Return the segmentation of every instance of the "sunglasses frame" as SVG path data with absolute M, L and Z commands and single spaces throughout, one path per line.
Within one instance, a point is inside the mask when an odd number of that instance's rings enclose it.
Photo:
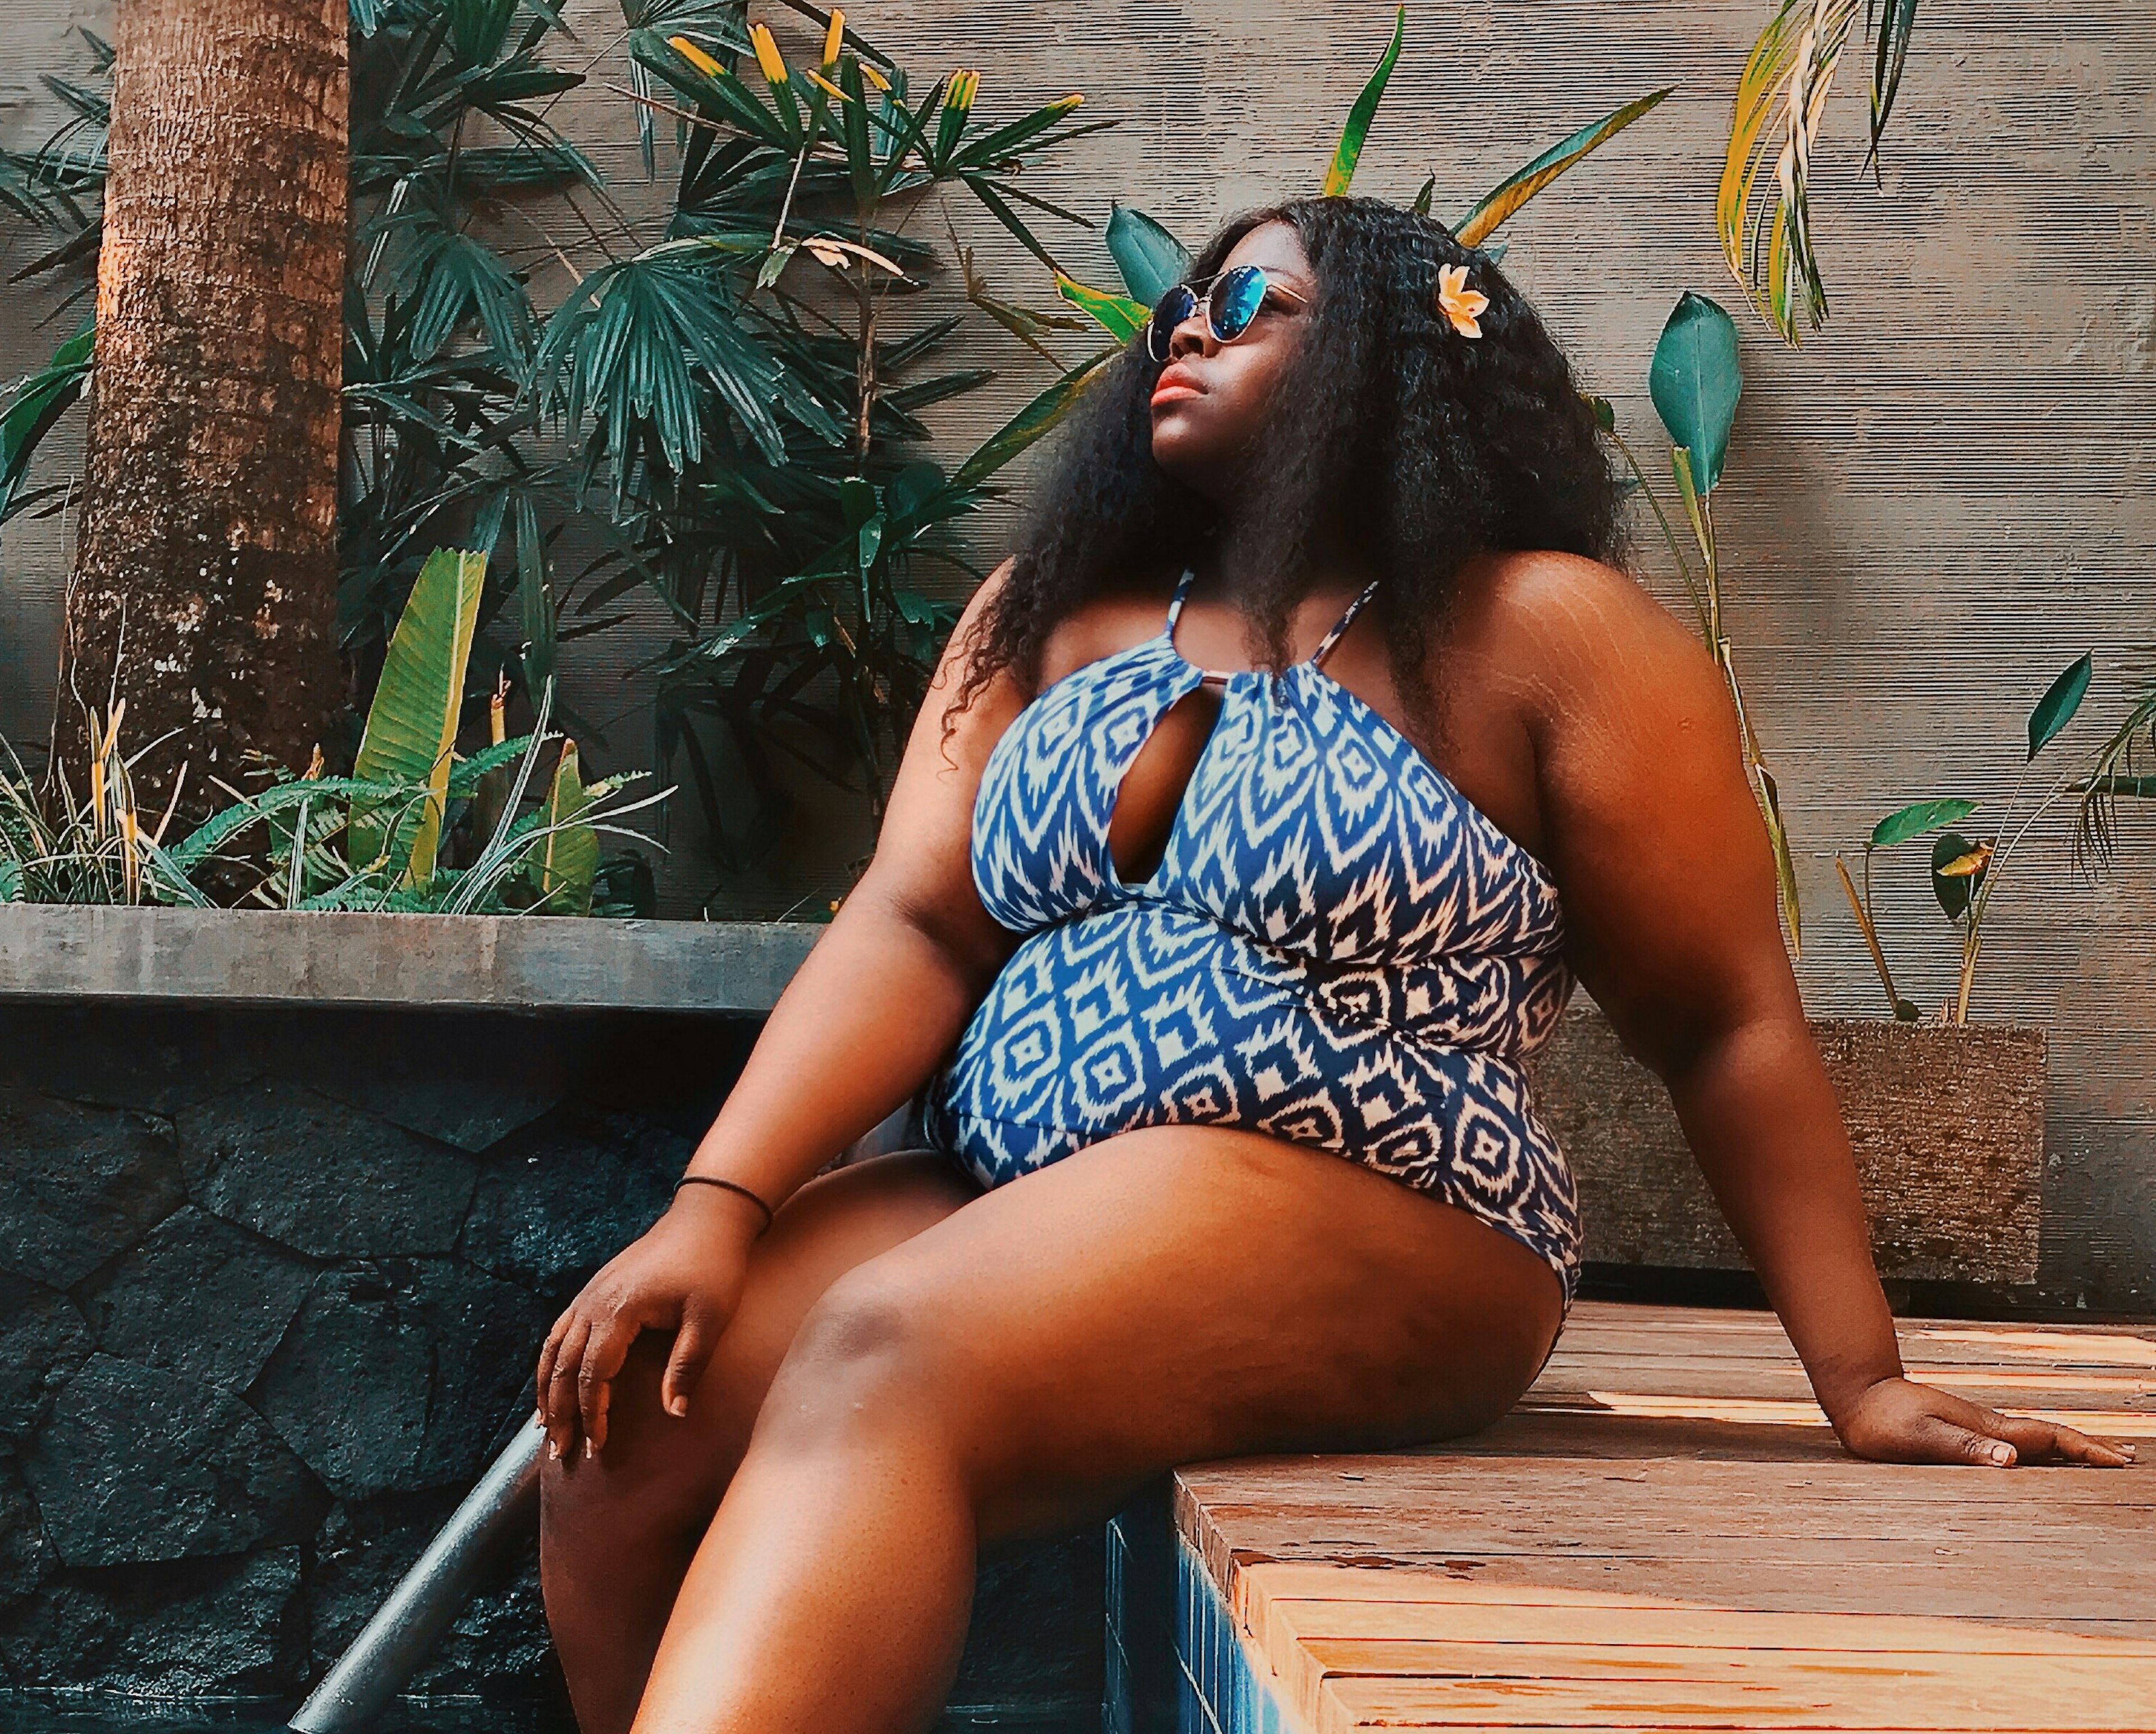
M 1189 307 L 1165 328 L 1168 341 L 1172 344 L 1173 330 L 1192 316 L 1203 315 L 1209 331 L 1218 342 L 1227 345 L 1247 336 L 1267 297 L 1275 293 L 1290 298 L 1300 310 L 1309 306 L 1309 297 L 1272 279 L 1262 265 L 1247 264 L 1228 268 L 1196 283 L 1179 282 L 1163 293 L 1148 315 L 1144 333 L 1148 359 L 1164 365 L 1170 355 L 1157 347 L 1157 338 L 1163 329 L 1158 315 L 1172 295 L 1186 294 L 1193 297 Z M 1224 334 L 1212 318 L 1212 299 L 1215 288 L 1224 278 L 1239 272 L 1255 273 L 1262 286 L 1249 321 L 1231 336 Z M 1204 294 L 1197 293 L 1200 283 L 1206 286 Z

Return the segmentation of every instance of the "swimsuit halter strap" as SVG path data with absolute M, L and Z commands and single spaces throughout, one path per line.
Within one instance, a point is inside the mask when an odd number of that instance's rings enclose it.
M 1321 664 L 1351 626 L 1359 613 L 1375 594 L 1379 581 L 1373 580 L 1349 604 L 1338 620 L 1321 642 L 1309 659 L 1313 665 Z
M 1194 577 L 1194 567 L 1186 567 L 1177 583 L 1167 611 L 1167 629 L 1172 634 Z

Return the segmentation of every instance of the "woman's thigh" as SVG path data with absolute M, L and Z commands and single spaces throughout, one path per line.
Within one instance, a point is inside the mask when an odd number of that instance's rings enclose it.
M 985 1194 L 835 1281 L 811 1311 L 779 1377 L 790 1401 L 766 1408 L 775 1444 L 820 1414 L 842 1429 L 890 1414 L 948 1430 L 968 1468 L 984 1542 L 1087 1518 L 1168 1465 L 1259 1450 L 1379 1448 L 1472 1432 L 1508 1409 L 1541 1366 L 1562 1320 L 1561 1286 L 1549 1265 L 1513 1238 L 1359 1163 L 1257 1135 L 1201 1127 L 1159 1127 L 1106 1140 Z

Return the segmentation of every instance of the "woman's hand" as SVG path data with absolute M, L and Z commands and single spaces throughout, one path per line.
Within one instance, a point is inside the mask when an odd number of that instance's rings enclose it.
M 741 1299 L 747 1276 L 749 1249 L 761 1224 L 754 1206 L 738 1196 L 711 1187 L 685 1187 L 658 1223 L 600 1270 L 555 1323 L 540 1353 L 536 1372 L 538 1403 L 552 1457 L 574 1459 L 581 1434 L 583 1455 L 593 1456 L 604 1446 L 611 1387 L 639 1331 L 673 1331 L 675 1339 L 661 1383 L 661 1399 L 669 1414 L 685 1415 L 690 1396 Z
M 2116 1446 L 2089 1438 L 2073 1429 L 2040 1419 L 2009 1416 L 1904 1377 L 1888 1377 L 1872 1383 L 1835 1422 L 1835 1430 L 1847 1449 L 1858 1457 L 1901 1463 L 1972 1464 L 2009 1467 L 2019 1461 L 2051 1459 L 2100 1467 L 2123 1467 L 2133 1461 L 2132 1446 Z

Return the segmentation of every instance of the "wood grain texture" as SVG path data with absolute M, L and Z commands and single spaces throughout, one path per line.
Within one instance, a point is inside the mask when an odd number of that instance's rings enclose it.
M 2123 648 L 2156 635 L 2156 14 L 2143 0 L 2097 0 L 2054 16 L 1999 0 L 1927 0 L 1876 187 L 1862 174 L 1863 68 L 1853 59 L 1835 83 L 1813 181 L 1833 322 L 1797 352 L 1744 323 L 1746 387 L 1717 507 L 1738 661 L 1789 817 L 1808 928 L 1798 976 L 1812 1014 L 1880 1016 L 1884 1008 L 1860 936 L 1839 900 L 1830 856 L 1906 800 L 1966 793 L 1993 815 L 2020 770 L 2022 716 L 2054 673 L 2092 645 L 2098 657 L 2087 726 L 2117 711 L 2129 683 Z M 1405 199 L 1433 172 L 1445 215 L 1586 119 L 1670 81 L 1672 97 L 1504 228 L 1505 262 L 1637 444 L 1659 451 L 1644 381 L 1655 335 L 1686 286 L 1739 305 L 1714 241 L 1712 203 L 1732 88 L 1764 0 L 1640 0 L 1614 14 L 1608 0 L 1468 0 L 1410 8 L 1406 50 L 1363 156 L 1358 187 Z M 1385 0 L 1307 0 L 1307 3 L 871 0 L 850 15 L 921 74 L 979 66 L 984 115 L 1075 88 L 1118 124 L 1029 177 L 1034 190 L 1101 219 L 1111 197 L 1143 207 L 1194 239 L 1231 210 L 1318 182 L 1338 124 L 1391 28 Z M 2093 886 L 2072 873 L 2056 817 L 2040 824 L 1999 894 L 1976 985 L 1974 1015 L 2046 1026 L 2052 1035 L 2041 1284 L 2052 1302 L 2151 1311 L 2156 1288 L 2156 823 L 2128 813 L 2123 873 Z M 64 548 L 53 524 L 9 530 L 0 597 L 0 726 L 36 739 L 46 719 Z M 1881 863 L 1881 926 L 1899 982 L 1928 1011 L 1952 992 L 1953 950 L 1915 859 Z M 34 143 L 54 117 L 34 86 L 71 18 L 100 23 L 92 0 L 11 0 L 0 59 L 10 137 Z M 1044 365 L 981 321 L 973 352 L 1000 376 L 987 392 L 931 412 L 943 452 L 968 449 L 1045 382 Z M 640 219 L 653 208 L 611 64 L 556 109 Z M 618 674 L 661 647 L 670 628 L 657 614 L 565 649 L 564 696 L 588 715 L 614 715 L 638 690 Z M 1044 300 L 1040 271 L 957 196 L 947 207 L 1002 294 Z M 0 374 L 50 351 L 37 295 L 0 289 Z M 1682 608 L 1669 554 L 1644 523 L 1635 564 L 1657 597 Z M 575 0 L 566 13 L 594 50 L 617 33 L 612 0 Z M 1075 270 L 1106 277 L 1098 235 L 1055 235 Z M 947 280 L 915 305 L 924 321 L 951 304 Z M 980 523 L 981 551 L 993 557 L 1009 518 Z M 674 847 L 690 861 L 696 842 L 684 806 Z M 555 232 L 574 260 L 584 238 L 572 223 Z M 537 288 L 557 295 L 563 274 L 546 267 Z
M 1771 1316 L 1588 1305 L 1577 1307 L 1543 1377 L 1515 1415 L 1472 1440 L 1390 1456 L 1277 1457 L 1187 1468 L 1176 1477 L 1177 1527 L 1226 1608 L 1245 1664 L 1278 1701 L 1281 1723 L 1335 1734 L 1373 1727 L 2148 1730 L 2156 1721 L 2156 1496 L 2147 1470 L 1933 1469 L 1861 1464 L 1842 1454 L 1815 1409 L 1809 1426 L 1641 1418 L 1655 1400 L 1740 1414 L 1747 1404 L 1787 1403 L 1802 1372 Z M 1909 1322 L 1902 1330 L 1910 1367 L 1984 1401 L 2056 1413 L 2061 1397 L 2127 1431 L 2156 1423 L 2156 1331 Z
M 1841 1108 L 1871 1222 L 1874 1258 L 1884 1277 L 2028 1284 L 2037 1277 L 2044 1127 L 2046 1034 L 2041 1028 L 1912 1026 L 1882 1018 L 1813 1018 L 1810 1027 Z M 1538 1111 L 1563 1147 L 1578 1181 L 1589 1262 L 1728 1270 L 1749 1267 L 1710 1195 L 1661 1080 L 1625 1051 L 1604 1013 L 1578 993 L 1553 1037 L 1528 1063 Z

